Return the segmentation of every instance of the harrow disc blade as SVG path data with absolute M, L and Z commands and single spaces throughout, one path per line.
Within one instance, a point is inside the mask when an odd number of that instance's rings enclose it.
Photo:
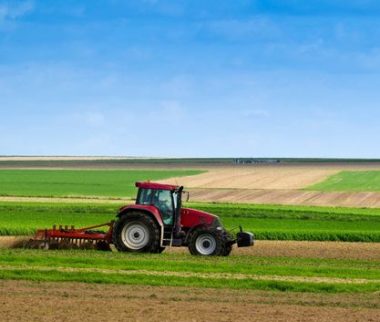
M 23 248 L 34 249 L 49 249 L 49 244 L 47 241 L 43 240 L 36 240 L 30 239 L 30 240 L 25 242 L 23 246 Z

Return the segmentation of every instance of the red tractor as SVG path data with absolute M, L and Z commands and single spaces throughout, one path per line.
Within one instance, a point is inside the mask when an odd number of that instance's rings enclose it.
M 238 247 L 244 247 L 253 246 L 254 241 L 252 233 L 240 231 L 235 237 L 225 230 L 217 216 L 203 211 L 182 207 L 183 187 L 149 182 L 137 182 L 138 191 L 136 203 L 122 207 L 118 212 L 116 220 L 105 224 L 78 229 L 59 226 L 61 227 L 47 230 L 38 230 L 32 242 L 37 243 L 39 248 L 58 248 L 61 243 L 82 244 L 92 244 L 99 249 L 110 249 L 110 244 L 114 245 L 118 251 L 131 252 L 160 253 L 168 246 L 187 246 L 191 254 L 208 256 L 212 255 L 223 256 L 229 255 L 232 249 L 232 245 L 236 243 Z M 107 232 L 97 231 L 91 229 L 107 225 L 109 228 Z

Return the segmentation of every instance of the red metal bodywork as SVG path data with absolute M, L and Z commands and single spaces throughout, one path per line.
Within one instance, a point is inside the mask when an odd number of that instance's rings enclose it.
M 218 216 L 205 212 L 189 208 L 181 208 L 181 219 L 180 223 L 182 228 L 190 228 L 201 225 L 211 225 Z M 138 210 L 144 210 L 152 214 L 162 228 L 163 224 L 162 219 L 159 210 L 153 205 L 140 205 L 136 204 L 122 207 L 119 211 L 119 214 L 128 211 L 135 209 Z M 162 184 L 158 183 L 146 182 L 136 182 L 136 188 L 159 190 L 167 190 L 174 191 L 179 189 L 179 187 L 174 185 Z
M 138 188 L 148 189 L 159 190 L 170 190 L 172 191 L 178 189 L 178 186 L 171 185 L 165 184 L 156 183 L 146 182 L 136 182 L 135 186 Z
M 201 225 L 205 225 L 210 226 L 218 216 L 202 211 L 189 208 L 181 208 L 181 219 L 180 223 L 182 228 L 190 228 Z M 158 224 L 162 227 L 163 223 L 159 210 L 155 206 L 151 205 L 144 205 L 132 204 L 134 205 L 129 205 L 122 207 L 119 211 L 119 215 L 130 211 L 137 210 L 142 210 L 147 212 L 151 214 L 156 220 Z
M 147 212 L 151 214 L 156 220 L 161 227 L 163 224 L 161 216 L 159 211 L 155 206 L 151 205 L 147 205 L 131 204 L 133 205 L 128 205 L 124 206 L 119 209 L 119 214 L 120 216 L 123 212 L 124 213 L 135 210 L 142 210 Z
M 182 208 L 181 211 L 181 224 L 182 228 L 192 228 L 196 226 L 203 225 L 209 226 L 213 224 L 213 223 L 218 217 L 212 214 L 198 210 L 193 209 L 189 208 Z

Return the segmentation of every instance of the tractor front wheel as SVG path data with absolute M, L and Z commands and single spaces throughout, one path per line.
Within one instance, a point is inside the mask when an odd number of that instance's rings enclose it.
M 160 252 L 160 232 L 159 227 L 157 224 L 148 214 L 134 212 L 125 215 L 115 222 L 113 230 L 113 243 L 118 251 L 131 252 L 139 252 L 156 253 Z
M 218 232 L 205 229 L 201 229 L 195 231 L 192 235 L 189 242 L 189 250 L 192 255 L 213 256 L 222 256 L 225 254 L 224 247 L 225 243 L 222 237 Z

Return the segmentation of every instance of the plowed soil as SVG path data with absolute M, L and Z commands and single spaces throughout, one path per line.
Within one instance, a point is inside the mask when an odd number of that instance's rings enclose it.
M 332 295 L 328 294 L 288 293 L 203 289 L 192 288 L 104 285 L 75 283 L 44 283 L 17 281 L 0 281 L 0 314 L 3 321 L 141 321 L 377 321 L 380 314 L 380 302 L 377 294 L 346 294 Z
M 191 201 L 208 202 L 221 202 L 244 203 L 279 205 L 296 205 L 319 206 L 342 207 L 357 207 L 380 208 L 380 192 L 325 192 L 298 190 L 260 189 L 256 190 L 246 189 L 204 189 L 194 188 L 190 190 Z

